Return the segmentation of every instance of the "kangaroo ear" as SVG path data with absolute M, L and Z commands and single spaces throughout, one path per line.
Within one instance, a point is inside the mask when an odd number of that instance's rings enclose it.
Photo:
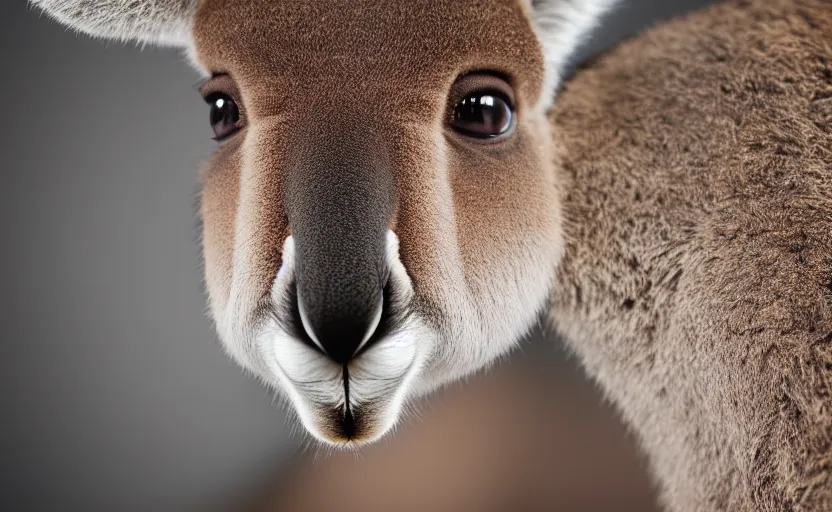
M 198 0 L 29 0 L 35 5 L 57 21 L 73 29 L 94 37 L 123 41 L 133 41 L 165 46 L 183 46 L 188 44 L 194 12 Z
M 607 12 L 613 8 L 618 0 L 528 0 L 531 5 L 532 24 L 537 32 L 539 40 L 543 48 L 547 69 L 549 94 L 553 93 L 561 79 L 564 69 L 577 49 Z

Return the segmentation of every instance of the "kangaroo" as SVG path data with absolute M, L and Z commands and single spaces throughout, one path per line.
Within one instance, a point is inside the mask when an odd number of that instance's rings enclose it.
M 374 442 L 395 428 L 412 400 L 492 364 L 514 347 L 544 311 L 638 435 L 669 510 L 832 510 L 832 241 L 832 110 L 832 8 L 827 0 L 734 1 L 659 27 L 598 60 L 568 84 L 554 103 L 568 57 L 613 2 L 608 0 L 157 0 L 38 0 L 33 3 L 63 23 L 96 37 L 182 47 L 207 78 L 201 89 L 219 146 L 201 173 L 205 276 L 211 312 L 224 347 L 242 367 L 282 393 L 310 435 L 331 446 L 355 447 Z

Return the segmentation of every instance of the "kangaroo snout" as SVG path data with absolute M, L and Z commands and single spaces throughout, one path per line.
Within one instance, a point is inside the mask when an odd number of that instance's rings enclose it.
M 275 321 L 262 332 L 258 341 L 274 374 L 280 378 L 285 389 L 296 405 L 301 420 L 318 439 L 331 444 L 362 443 L 374 440 L 390 429 L 397 419 L 405 396 L 410 392 L 408 383 L 416 375 L 433 346 L 424 325 L 411 315 L 413 291 L 411 283 L 398 257 L 398 239 L 391 229 L 385 233 L 384 257 L 386 272 L 375 309 L 368 309 L 369 317 L 349 316 L 349 303 L 319 303 L 318 316 L 310 315 L 298 284 L 300 259 L 294 234 L 287 238 L 283 247 L 283 262 L 274 282 L 271 294 L 271 318 Z M 336 288 L 346 282 L 336 280 L 329 285 Z

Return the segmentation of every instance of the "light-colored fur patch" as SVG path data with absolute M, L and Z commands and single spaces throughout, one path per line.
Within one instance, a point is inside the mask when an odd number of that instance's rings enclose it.
M 162 46 L 186 46 L 190 38 L 191 27 L 198 0 L 31 0 L 31 4 L 41 9 L 57 21 L 78 31 L 97 38 L 117 40 L 123 42 L 133 41 Z
M 546 80 L 545 90 L 554 91 L 561 81 L 564 68 L 578 48 L 607 13 L 616 6 L 619 0 L 532 0 L 532 21 L 544 51 L 546 62 Z M 541 108 L 549 108 L 554 98 L 554 94 L 541 96 Z

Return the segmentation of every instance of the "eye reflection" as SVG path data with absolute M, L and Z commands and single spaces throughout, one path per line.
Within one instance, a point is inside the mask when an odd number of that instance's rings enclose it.
M 221 93 L 217 93 L 207 97 L 206 102 L 211 106 L 210 115 L 210 122 L 215 135 L 215 140 L 220 141 L 229 137 L 238 131 L 241 126 L 241 118 L 239 109 L 235 101 L 227 95 Z
M 451 125 L 458 132 L 474 138 L 492 138 L 502 136 L 508 133 L 512 127 L 514 114 L 513 108 L 507 97 L 501 92 L 494 90 L 487 90 L 471 93 L 458 102 L 454 108 Z

